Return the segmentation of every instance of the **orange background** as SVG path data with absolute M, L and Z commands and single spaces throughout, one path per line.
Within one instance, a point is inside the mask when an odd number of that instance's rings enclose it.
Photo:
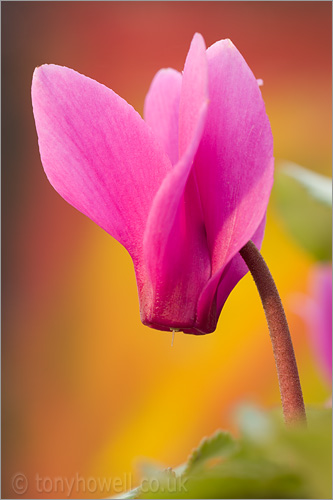
M 180 464 L 203 437 L 220 427 L 236 431 L 232 421 L 233 409 L 242 401 L 252 401 L 266 408 L 279 405 L 279 394 L 268 332 L 257 292 L 250 276 L 246 276 L 233 291 L 224 308 L 216 333 L 200 337 L 177 334 L 172 348 L 170 334 L 145 328 L 140 322 L 134 271 L 128 253 L 112 238 L 61 199 L 46 180 L 40 161 L 30 99 L 31 80 L 34 67 L 48 62 L 67 66 L 108 85 L 142 113 L 145 94 L 156 71 L 164 66 L 182 70 L 192 36 L 197 30 L 204 36 L 207 46 L 223 38 L 230 38 L 244 56 L 257 78 L 264 79 L 263 93 L 274 136 L 276 160 L 288 159 L 330 176 L 331 153 L 331 2 L 2 2 L 2 146 L 3 194 L 2 467 L 2 497 L 18 498 L 12 487 L 12 477 L 19 472 L 26 475 L 30 486 L 20 498 L 61 498 L 61 492 L 37 492 L 36 473 L 41 477 L 121 478 L 123 490 L 139 481 L 138 465 L 145 458 L 171 467 Z M 305 326 L 289 307 L 292 292 L 306 292 L 309 271 L 314 262 L 288 234 L 271 203 L 262 252 L 277 282 L 291 327 L 306 404 L 322 404 L 331 392 L 320 376 L 308 343 Z M 94 492 L 73 491 L 71 497 L 104 497 L 113 493 L 98 489 Z M 135 473 L 131 482 L 122 479 L 129 473 Z

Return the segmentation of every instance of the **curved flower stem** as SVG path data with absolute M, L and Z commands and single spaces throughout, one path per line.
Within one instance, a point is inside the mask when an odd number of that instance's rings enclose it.
M 251 240 L 240 250 L 240 254 L 247 265 L 257 286 L 263 306 L 270 334 L 278 377 L 283 410 L 286 425 L 298 422 L 306 423 L 306 417 L 304 404 L 297 366 L 293 347 L 287 321 L 277 288 L 270 272 L 264 260 L 259 251 Z

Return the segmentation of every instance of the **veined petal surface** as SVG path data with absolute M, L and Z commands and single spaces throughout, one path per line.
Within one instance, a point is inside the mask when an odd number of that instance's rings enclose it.
M 208 104 L 209 95 L 208 94 L 208 69 L 205 43 L 202 35 L 196 33 L 192 40 L 189 52 L 186 59 L 183 75 L 180 100 L 179 115 L 179 148 L 180 156 L 184 154 L 187 149 L 190 145 L 196 132 L 198 117 L 200 115 L 203 104 Z
M 207 235 L 212 261 L 212 274 L 224 267 L 232 258 L 253 236 L 265 214 L 273 181 L 273 145 L 271 129 L 257 80 L 239 52 L 229 40 L 223 40 L 214 44 L 207 50 L 210 104 L 208 111 L 205 130 L 195 160 L 195 168 L 202 204 Z
M 257 81 L 241 55 L 229 40 L 223 40 L 214 44 L 207 50 L 210 102 L 205 129 L 195 160 L 195 173 L 200 194 L 212 266 L 212 274 L 199 299 L 197 313 L 197 324 L 206 324 L 208 331 L 214 331 L 223 305 L 233 288 L 248 270 L 238 252 L 251 238 L 260 249 L 264 232 L 266 211 L 273 180 L 273 146 L 271 129 Z
M 179 106 L 182 82 L 182 74 L 173 69 L 169 68 L 160 70 L 155 76 L 146 97 L 144 108 L 144 119 L 152 129 L 168 155 L 172 164 L 176 164 L 179 158 Z
M 211 269 L 202 212 L 197 185 L 194 177 L 191 173 L 194 158 L 204 129 L 208 103 L 207 88 L 207 64 L 204 41 L 200 35 L 194 36 L 186 61 L 182 80 L 180 114 L 180 128 L 185 131 L 186 140 L 180 148 L 181 158 L 165 179 L 155 199 L 148 220 L 144 243 L 144 254 L 150 280 L 154 284 L 151 307 L 146 316 L 144 323 L 162 329 L 179 328 L 186 332 L 199 333 L 199 330 L 192 329 L 195 322 L 197 301 L 204 286 L 210 277 Z M 192 108 L 188 105 L 192 97 Z
M 150 128 L 127 102 L 105 86 L 70 69 L 54 65 L 44 65 L 35 70 L 32 87 L 32 100 L 42 162 L 47 176 L 53 186 L 63 198 L 94 221 L 125 246 L 133 258 L 137 259 L 141 255 L 144 230 L 152 202 L 165 176 L 171 169 L 171 163 Z

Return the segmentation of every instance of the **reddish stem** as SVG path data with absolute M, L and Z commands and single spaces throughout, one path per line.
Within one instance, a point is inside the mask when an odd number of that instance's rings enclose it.
M 266 264 L 259 251 L 251 240 L 240 250 L 240 254 L 247 265 L 250 271 L 258 289 L 265 313 L 271 339 L 278 377 L 283 410 L 285 420 L 286 424 L 292 424 L 296 422 L 301 422 L 306 423 L 306 417 L 304 403 L 293 346 L 289 330 L 287 321 L 277 288 L 270 272 Z

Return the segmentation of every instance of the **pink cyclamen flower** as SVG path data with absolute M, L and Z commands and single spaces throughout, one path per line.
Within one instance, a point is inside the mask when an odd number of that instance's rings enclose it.
M 273 180 L 272 133 L 257 80 L 241 55 L 230 40 L 219 41 L 206 50 L 202 36 L 195 33 L 182 74 L 172 69 L 163 69 L 156 74 L 145 101 L 144 120 L 129 104 L 107 87 L 70 69 L 54 65 L 43 65 L 35 70 L 32 87 L 32 100 L 42 162 L 49 181 L 63 198 L 94 221 L 123 245 L 128 251 L 134 263 L 140 302 L 141 321 L 146 325 L 162 330 L 178 329 L 187 333 L 202 334 L 214 331 L 223 305 L 234 286 L 246 274 L 247 269 L 238 252 L 251 239 L 260 247 L 263 237 L 266 210 Z

